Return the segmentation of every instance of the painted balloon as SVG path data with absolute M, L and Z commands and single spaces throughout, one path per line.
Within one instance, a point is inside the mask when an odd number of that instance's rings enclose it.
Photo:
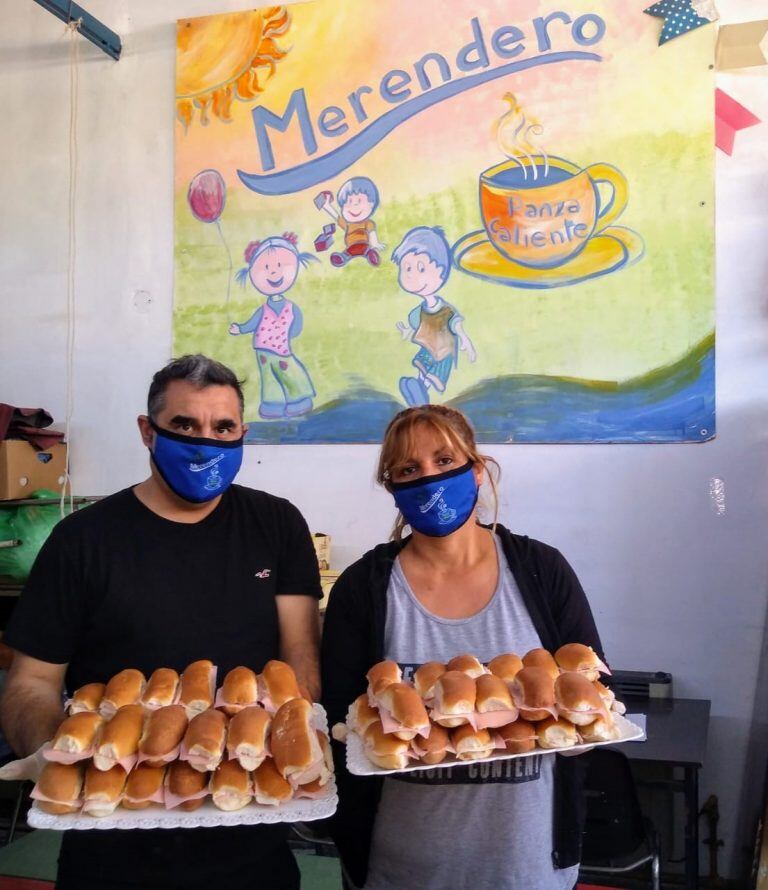
M 188 201 L 193 214 L 199 220 L 206 223 L 216 222 L 224 208 L 226 196 L 226 187 L 223 179 L 218 171 L 211 169 L 201 171 L 195 175 L 190 184 L 188 192 Z

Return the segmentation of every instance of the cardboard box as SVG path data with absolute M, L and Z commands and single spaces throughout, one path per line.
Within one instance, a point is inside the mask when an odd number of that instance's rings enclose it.
M 327 606 L 329 596 L 335 582 L 341 573 L 342 572 L 329 570 L 321 570 L 320 575 L 321 585 L 323 592 L 323 597 L 319 605 L 320 612 L 324 612 Z
M 0 443 L 0 500 L 27 498 L 36 490 L 45 488 L 56 491 L 63 485 L 66 463 L 66 446 L 62 443 L 58 443 L 43 451 L 38 451 L 28 442 L 21 440 L 5 440 Z
M 331 540 L 330 536 L 323 533 L 314 533 L 313 538 L 314 546 L 318 560 L 319 567 L 321 570 L 328 570 L 330 567 L 330 554 Z

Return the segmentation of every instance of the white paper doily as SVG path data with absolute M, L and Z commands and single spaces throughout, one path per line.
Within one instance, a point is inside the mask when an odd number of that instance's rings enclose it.
M 252 803 L 237 811 L 227 812 L 217 809 L 209 799 L 197 811 L 189 812 L 152 807 L 144 810 L 125 810 L 118 807 L 112 815 L 103 817 L 78 814 L 53 815 L 42 812 L 35 801 L 27 816 L 27 823 L 33 827 L 58 830 L 191 828 L 262 824 L 284 822 L 312 821 L 330 816 L 335 812 L 338 802 L 335 781 L 332 777 L 328 784 L 328 794 L 319 800 L 291 800 L 278 806 L 266 806 Z
M 319 799 L 293 799 L 277 806 L 269 806 L 251 803 L 239 810 L 228 812 L 218 809 L 209 798 L 198 810 L 190 812 L 153 806 L 143 810 L 126 810 L 118 807 L 112 815 L 101 817 L 79 814 L 53 815 L 43 812 L 35 800 L 26 819 L 31 827 L 57 830 L 192 828 L 313 821 L 331 816 L 337 808 L 338 800 L 335 779 L 332 775 L 326 786 L 328 793 Z M 314 703 L 315 727 L 328 734 L 327 716 L 322 706 Z
M 573 753 L 601 746 L 612 745 L 639 740 L 644 736 L 644 730 L 620 715 L 614 715 L 615 723 L 621 734 L 619 738 L 608 742 L 586 743 L 564 748 L 544 748 L 538 747 L 531 751 L 521 754 L 498 753 L 478 760 L 460 761 L 450 754 L 439 764 L 430 765 L 416 762 L 400 770 L 387 770 L 373 764 L 366 756 L 363 743 L 357 733 L 350 731 L 347 736 L 346 745 L 346 762 L 349 773 L 360 776 L 371 775 L 381 776 L 396 773 L 408 773 L 450 767 L 471 766 L 478 763 L 529 757 L 542 754 Z

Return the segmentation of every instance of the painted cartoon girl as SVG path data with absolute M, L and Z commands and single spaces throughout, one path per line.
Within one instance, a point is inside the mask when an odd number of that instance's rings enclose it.
M 253 333 L 253 346 L 260 375 L 260 395 L 259 416 L 264 419 L 302 416 L 312 409 L 315 390 L 307 370 L 292 352 L 291 341 L 301 333 L 303 326 L 303 316 L 299 307 L 283 295 L 295 284 L 300 266 L 308 266 L 310 261 L 318 261 L 314 254 L 299 252 L 295 233 L 285 233 L 281 236 L 271 236 L 264 240 L 249 243 L 244 254 L 247 265 L 236 273 L 236 279 L 243 288 L 249 279 L 258 292 L 268 298 L 244 324 L 232 323 L 229 328 L 230 335 Z

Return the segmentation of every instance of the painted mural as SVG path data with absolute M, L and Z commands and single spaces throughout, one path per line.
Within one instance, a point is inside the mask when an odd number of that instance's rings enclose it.
M 174 354 L 203 351 L 231 365 L 244 380 L 250 441 L 291 443 L 378 442 L 390 417 L 403 406 L 446 402 L 468 413 L 482 442 L 702 442 L 714 436 L 714 348 L 712 31 L 703 28 L 658 48 L 658 29 L 637 0 L 540 0 L 463 2 L 389 0 L 361 8 L 354 0 L 319 0 L 177 22 Z

